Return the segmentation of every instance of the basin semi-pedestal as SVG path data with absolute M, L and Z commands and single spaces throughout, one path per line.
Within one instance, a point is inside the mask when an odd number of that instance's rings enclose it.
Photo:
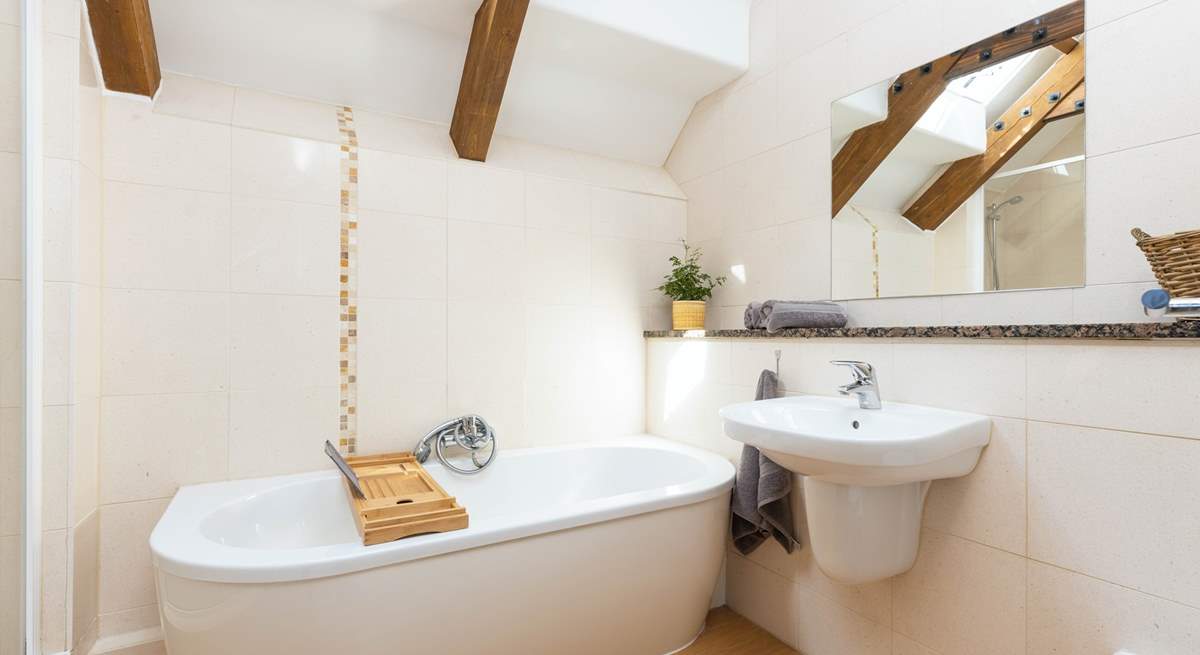
M 985 416 L 886 402 L 881 409 L 861 409 L 855 400 L 808 396 L 739 403 L 720 410 L 727 436 L 755 447 L 783 467 L 803 476 L 804 503 L 814 558 L 822 570 L 833 579 L 852 585 L 893 577 L 911 568 L 917 556 L 924 499 L 933 480 L 970 474 L 990 436 L 990 420 Z

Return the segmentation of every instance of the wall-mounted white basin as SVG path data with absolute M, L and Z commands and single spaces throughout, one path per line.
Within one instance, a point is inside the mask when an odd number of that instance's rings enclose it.
M 880 410 L 861 409 L 853 399 L 806 396 L 733 404 L 720 410 L 727 436 L 757 448 L 780 465 L 802 476 L 805 506 L 814 556 L 824 573 L 837 580 L 855 585 L 885 578 L 907 571 L 916 560 L 924 498 L 932 480 L 964 476 L 973 470 L 990 437 L 990 419 L 980 415 L 886 402 Z

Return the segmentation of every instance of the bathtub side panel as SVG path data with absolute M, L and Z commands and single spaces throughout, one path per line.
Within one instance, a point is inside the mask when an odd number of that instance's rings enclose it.
M 288 583 L 232 584 L 191 581 L 161 571 L 157 572 L 166 638 L 171 655 L 259 655 L 265 652 L 285 652 L 291 655 L 433 653 L 445 655 L 475 655 L 479 653 L 663 655 L 688 643 L 701 629 L 722 561 L 728 515 L 728 493 L 704 502 L 349 574 Z

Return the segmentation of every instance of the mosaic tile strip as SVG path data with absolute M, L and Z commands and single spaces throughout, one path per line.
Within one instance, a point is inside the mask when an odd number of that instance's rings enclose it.
M 339 413 L 339 450 L 344 454 L 356 453 L 357 429 L 357 289 L 358 165 L 358 143 L 352 108 L 345 106 L 338 109 L 338 126 L 341 139 L 340 152 L 340 245 L 339 280 L 339 364 L 340 372 Z

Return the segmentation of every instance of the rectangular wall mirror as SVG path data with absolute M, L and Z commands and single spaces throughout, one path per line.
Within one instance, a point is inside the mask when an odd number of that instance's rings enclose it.
M 1084 282 L 1085 117 L 1086 101 L 1083 0 L 1079 0 L 1017 26 L 999 26 L 995 35 L 931 62 L 896 75 L 832 103 L 833 168 L 832 291 L 835 300 L 971 293 L 1005 290 L 1081 286 Z

